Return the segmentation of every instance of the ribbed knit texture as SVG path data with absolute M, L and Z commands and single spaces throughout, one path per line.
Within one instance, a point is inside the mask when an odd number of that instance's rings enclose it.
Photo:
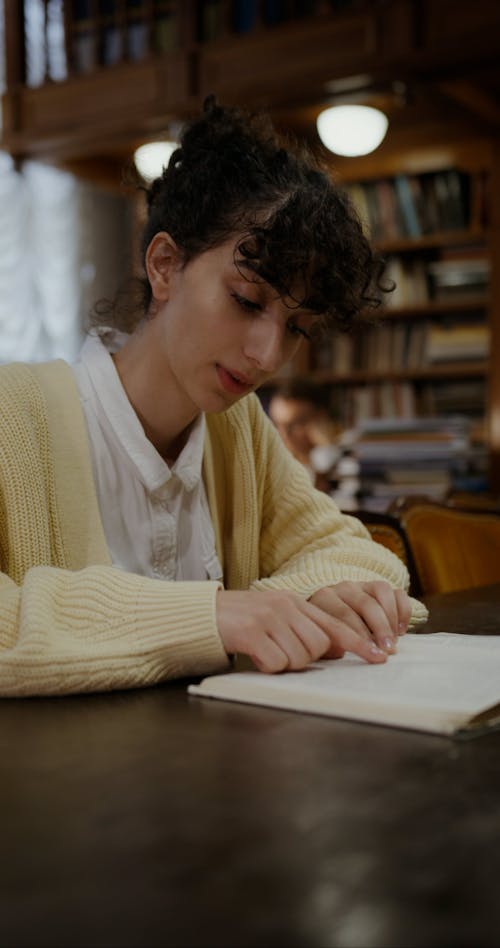
M 346 580 L 358 581 L 385 580 L 395 588 L 409 589 L 409 575 L 403 562 L 388 549 L 373 541 L 364 525 L 356 518 L 342 514 L 328 496 L 311 488 L 309 476 L 302 465 L 290 457 L 274 427 L 267 421 L 256 397 L 252 396 L 240 402 L 225 414 L 208 417 L 208 429 L 216 446 L 212 452 L 212 477 L 208 478 L 209 496 L 214 502 L 213 514 L 223 521 L 222 540 L 225 568 L 225 583 L 229 588 L 288 589 L 308 597 L 321 588 Z M 423 604 L 413 598 L 410 629 L 423 623 L 429 614 Z
M 166 582 L 132 575 L 110 566 L 92 478 L 85 424 L 71 370 L 62 361 L 43 366 L 14 365 L 0 369 L 0 617 L 0 695 L 60 694 L 150 685 L 173 677 L 208 674 L 225 669 L 229 663 L 215 625 L 215 598 L 219 584 L 211 582 Z M 204 471 L 217 543 L 228 589 L 289 588 L 307 597 L 323 586 L 345 579 L 387 579 L 393 586 L 407 588 L 408 579 L 404 565 L 386 549 L 373 542 L 360 522 L 343 516 L 326 496 L 312 490 L 306 473 L 288 454 L 253 396 L 223 415 L 209 417 Z M 413 624 L 426 619 L 425 607 L 413 600 Z

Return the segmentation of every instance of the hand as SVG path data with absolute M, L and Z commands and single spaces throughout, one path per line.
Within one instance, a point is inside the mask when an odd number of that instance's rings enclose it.
M 372 663 L 385 661 L 389 651 L 395 651 L 393 630 L 408 623 L 410 612 L 406 595 L 397 593 L 386 583 L 347 583 L 320 590 L 308 601 L 295 594 L 283 591 L 235 592 L 221 590 L 217 593 L 216 608 L 217 626 L 227 653 L 238 652 L 249 655 L 260 670 L 269 673 L 300 669 L 322 657 L 336 658 L 342 656 L 347 649 Z M 390 648 L 384 641 L 391 637 Z
M 381 650 L 389 654 L 396 651 L 398 636 L 404 634 L 407 630 L 411 614 L 411 607 L 408 595 L 402 589 L 394 589 L 385 581 L 359 582 L 345 581 L 330 587 L 326 587 L 313 594 L 309 601 L 340 622 L 344 628 L 332 639 L 332 644 L 325 657 L 340 658 L 347 650 L 366 657 L 362 649 L 375 645 Z M 355 647 L 357 637 L 361 650 Z

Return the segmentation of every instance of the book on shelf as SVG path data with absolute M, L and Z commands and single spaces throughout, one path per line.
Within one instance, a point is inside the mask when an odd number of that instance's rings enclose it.
M 129 61 L 139 61 L 145 58 L 149 52 L 149 29 L 150 27 L 148 14 L 149 10 L 146 0 L 126 0 L 126 17 L 127 21 L 126 34 L 126 50 Z
M 72 64 L 75 71 L 80 74 L 90 73 L 98 66 L 98 21 L 93 15 L 93 4 L 88 0 L 76 0 L 73 7 L 72 58 Z
M 425 360 L 427 364 L 436 364 L 456 361 L 481 360 L 487 358 L 490 350 L 490 327 L 484 323 L 468 323 L 438 324 L 430 323 L 427 328 L 427 333 L 425 353 Z
M 418 371 L 424 366 L 425 362 L 426 345 L 428 326 L 428 322 L 417 322 L 406 326 L 406 342 L 401 367 L 410 371 Z
M 399 174 L 392 178 L 349 183 L 347 189 L 362 221 L 368 229 L 373 240 L 389 241 L 407 237 L 416 239 L 429 234 L 467 229 L 470 223 L 471 187 L 469 175 L 456 169 L 452 168 L 443 171 L 418 174 Z
M 383 216 L 382 211 L 379 205 L 379 199 L 377 193 L 377 181 L 370 181 L 362 185 L 364 191 L 367 207 L 371 240 L 378 240 L 383 239 L 384 235 L 382 228 L 382 224 Z
M 100 0 L 98 7 L 98 11 L 100 15 L 100 45 L 99 58 L 101 63 L 106 66 L 111 66 L 122 61 L 125 49 L 124 40 L 124 31 L 122 27 L 121 14 L 117 0 Z
M 400 257 L 390 256 L 386 259 L 384 277 L 394 283 L 394 288 L 386 297 L 385 302 L 386 308 L 413 306 L 427 303 L 429 299 L 428 268 L 426 263 L 422 260 L 404 260 Z
M 65 81 L 68 76 L 68 54 L 66 32 L 66 23 L 63 3 L 49 3 L 47 7 L 46 26 L 47 76 L 51 81 Z
M 204 2 L 198 4 L 198 38 L 203 42 L 209 42 L 217 39 L 224 35 L 226 31 L 226 21 L 227 5 L 225 0 L 204 0 Z
M 426 634 L 409 633 L 400 639 L 397 652 L 383 664 L 371 665 L 348 653 L 340 660 L 315 662 L 303 671 L 274 675 L 251 671 L 237 671 L 207 678 L 188 687 L 189 695 L 269 707 L 295 712 L 316 714 L 455 737 L 481 734 L 500 724 L 500 637 L 446 633 Z
M 447 171 L 434 174 L 431 179 L 433 184 L 436 198 L 438 223 L 439 229 L 443 231 L 465 229 L 469 222 L 469 176 L 452 169 Z
M 329 369 L 339 375 L 347 374 L 352 370 L 353 358 L 353 353 L 355 342 L 353 334 L 344 332 L 339 332 L 332 337 L 330 346 L 325 349 L 325 358 L 323 362 L 318 359 L 318 367 Z
M 472 379 L 444 380 L 438 380 L 431 382 L 425 386 L 421 394 L 421 411 L 431 415 L 451 415 L 459 413 L 468 417 L 479 418 L 484 415 L 486 400 L 486 384 L 485 379 Z
M 24 80 L 27 87 L 36 88 L 44 84 L 47 80 L 62 81 L 67 78 L 68 68 L 68 52 L 66 38 L 66 28 L 67 14 L 62 3 L 47 3 L 47 0 L 31 0 L 27 3 L 13 5 L 12 10 L 19 8 L 22 17 L 24 50 Z M 0 4 L 0 19 L 4 16 L 2 4 Z M 3 37 L 0 35 L 0 44 L 3 53 Z M 2 77 L 3 81 L 4 64 L 2 59 Z M 14 11 L 7 16 L 15 16 Z
M 414 417 L 416 408 L 414 386 L 407 381 L 400 382 L 383 382 L 365 385 L 353 385 L 343 392 L 341 399 L 337 399 L 334 408 L 341 424 L 349 428 L 357 425 L 366 420 L 381 417 L 392 417 L 409 418 Z
M 154 0 L 153 5 L 152 35 L 153 39 L 153 47 L 156 52 L 163 53 L 171 52 L 177 49 L 180 44 L 180 13 L 179 4 L 174 0 Z
M 402 174 L 395 176 L 394 183 L 397 199 L 399 204 L 402 222 L 402 234 L 406 235 L 410 237 L 417 238 L 422 235 L 422 228 L 419 214 L 409 178 L 405 175 Z
M 365 189 L 361 183 L 353 182 L 346 187 L 352 203 L 356 211 L 365 231 L 370 230 L 370 214 Z
M 396 191 L 394 185 L 390 180 L 384 179 L 380 179 L 374 183 L 375 198 L 377 209 L 377 236 L 382 236 L 386 239 L 397 239 L 403 231 L 403 221 Z
M 454 300 L 459 302 L 471 296 L 476 297 L 485 296 L 488 290 L 490 278 L 490 261 L 486 258 L 475 257 L 463 258 L 457 259 L 440 259 L 428 264 L 427 271 L 429 282 L 429 292 L 430 298 L 438 300 Z
M 340 334 L 333 339 L 331 345 L 319 348 L 315 356 L 315 368 L 332 372 L 334 376 L 341 378 L 357 372 L 372 372 L 382 377 L 387 373 L 417 372 L 455 362 L 466 363 L 485 361 L 489 355 L 491 330 L 483 320 L 448 318 L 381 320 L 378 325 L 366 326 L 361 331 L 350 334 Z

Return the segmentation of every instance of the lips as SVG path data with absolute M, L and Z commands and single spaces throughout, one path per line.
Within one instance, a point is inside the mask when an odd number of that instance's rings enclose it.
M 224 390 L 232 394 L 242 395 L 250 391 L 254 387 L 254 383 L 245 376 L 239 373 L 233 373 L 217 363 L 216 368 L 219 380 Z

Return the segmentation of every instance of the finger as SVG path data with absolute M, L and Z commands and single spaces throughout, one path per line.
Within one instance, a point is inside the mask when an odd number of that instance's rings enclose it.
M 269 674 L 274 674 L 286 671 L 289 666 L 289 659 L 286 653 L 273 638 L 269 637 L 266 633 L 261 633 L 255 637 L 255 649 L 248 649 L 249 656 L 259 671 Z
M 323 656 L 323 658 L 331 660 L 337 660 L 343 658 L 345 654 L 345 650 L 339 645 L 337 643 L 331 642 L 329 647 L 327 651 Z
M 313 621 L 303 614 L 301 610 L 296 609 L 290 624 L 282 622 L 273 623 L 272 629 L 268 633 L 288 657 L 288 669 L 293 670 L 302 669 L 325 653 L 329 646 L 330 642 L 328 635 Z
M 314 619 L 317 623 L 329 637 L 331 645 L 324 657 L 340 657 L 340 653 L 348 651 L 358 655 L 366 661 L 372 663 L 386 662 L 387 656 L 386 650 L 380 648 L 370 635 L 360 634 L 349 625 L 338 618 L 330 615 L 325 611 L 308 601 L 307 605 Z
M 378 647 L 390 653 L 396 651 L 396 636 L 391 625 L 386 609 L 394 613 L 394 625 L 397 629 L 397 616 L 392 587 L 385 583 L 378 583 L 356 584 L 351 584 L 340 584 L 336 589 L 339 596 L 355 613 L 358 620 L 345 618 L 348 624 L 357 629 L 360 617 L 363 621 L 368 636 L 374 639 Z M 382 603 L 377 599 L 376 594 L 382 599 Z
M 396 602 L 398 614 L 398 635 L 402 635 L 405 634 L 408 628 L 411 617 L 411 603 L 410 598 L 404 590 L 398 589 L 395 592 Z
M 394 589 L 384 582 L 373 584 L 375 594 L 383 606 L 390 620 L 394 634 L 399 636 L 407 631 L 411 616 L 411 602 L 409 597 L 405 590 L 399 589 Z
M 395 591 L 388 583 L 375 581 L 365 585 L 365 590 L 376 599 L 382 608 L 387 618 L 393 636 L 397 637 L 399 629 L 399 619 L 397 603 Z
M 355 630 L 336 619 L 330 619 L 331 627 L 331 637 L 332 645 L 327 655 L 334 658 L 341 657 L 346 652 L 350 652 L 357 655 L 369 663 L 382 663 L 387 661 L 387 650 L 379 647 L 373 639 L 364 635 L 359 635 Z
M 371 641 L 374 639 L 378 647 L 390 653 L 396 651 L 396 636 L 393 632 L 384 608 L 373 595 L 373 587 L 379 585 L 379 594 L 393 609 L 396 616 L 393 591 L 388 583 L 357 583 L 346 582 L 337 584 L 334 588 L 321 590 L 321 598 L 315 597 L 315 602 L 358 634 Z M 328 593 L 333 594 L 336 598 L 326 597 Z
M 359 635 L 363 635 L 367 638 L 371 638 L 371 632 L 361 615 L 358 614 L 357 607 L 353 608 L 351 600 L 358 596 L 358 601 L 361 591 L 361 584 L 347 582 L 331 587 L 325 587 L 314 595 L 314 601 L 312 605 L 318 607 L 329 615 L 343 622 L 356 631 Z M 340 590 L 343 590 L 344 595 L 340 595 Z
M 316 621 L 309 618 L 306 614 L 302 613 L 293 624 L 293 630 L 295 634 L 300 641 L 306 652 L 309 662 L 317 660 L 327 652 L 331 644 L 329 636 L 320 626 Z

